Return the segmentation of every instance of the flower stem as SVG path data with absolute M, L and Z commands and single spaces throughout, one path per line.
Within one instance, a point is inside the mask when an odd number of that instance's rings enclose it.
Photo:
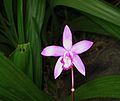
M 71 74 L 72 82 L 71 81 L 72 85 L 71 91 L 72 101 L 74 101 L 74 90 L 75 92 L 74 85 L 74 71 L 72 66 L 71 70 Z

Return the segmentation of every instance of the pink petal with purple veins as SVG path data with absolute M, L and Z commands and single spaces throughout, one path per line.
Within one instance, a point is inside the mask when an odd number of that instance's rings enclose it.
M 63 69 L 62 66 L 64 65 L 61 63 L 62 57 L 60 57 L 57 62 L 54 69 L 54 78 L 56 79 L 61 73 Z
M 73 63 L 75 67 L 76 67 L 79 72 L 85 76 L 85 67 L 82 61 L 78 55 L 74 55 L 73 59 Z
M 77 54 L 83 53 L 84 52 L 88 50 L 93 44 L 93 42 L 92 41 L 84 40 L 79 42 L 75 44 L 74 44 L 71 50 L 73 52 Z
M 57 46 L 49 46 L 45 48 L 44 48 L 42 52 L 41 53 L 42 55 L 47 56 L 60 56 L 64 55 L 65 49 L 63 47 Z
M 66 50 L 69 50 L 72 46 L 72 34 L 70 28 L 66 25 L 64 29 L 63 36 L 63 45 Z

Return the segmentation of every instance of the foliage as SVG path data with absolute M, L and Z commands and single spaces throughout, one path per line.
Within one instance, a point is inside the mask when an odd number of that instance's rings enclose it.
M 37 101 L 44 100 L 46 101 L 55 100 L 55 97 L 50 97 L 52 96 L 46 94 L 44 89 L 41 88 L 45 85 L 44 80 L 49 80 L 44 77 L 43 72 L 44 68 L 45 68 L 43 64 L 41 55 L 40 54 L 42 46 L 46 45 L 50 45 L 52 43 L 58 43 L 61 37 L 61 34 L 55 34 L 57 33 L 61 33 L 61 31 L 64 27 L 65 24 L 69 24 L 71 28 L 75 31 L 80 31 L 88 33 L 96 33 L 116 38 L 116 39 L 120 39 L 120 12 L 119 8 L 105 1 L 101 0 L 25 0 L 3 0 L 0 2 L 4 5 L 0 7 L 0 52 L 1 50 L 0 57 L 0 99 L 6 101 Z M 79 87 L 77 89 L 75 95 L 77 101 L 90 98 L 103 97 L 120 98 L 120 88 L 119 90 L 120 76 L 118 75 L 116 76 L 111 76 L 99 78 L 95 80 L 87 82 Z M 53 67 L 53 61 L 49 60 L 50 67 Z M 50 84 L 53 92 L 54 85 Z M 66 100 L 70 101 L 69 96 Z

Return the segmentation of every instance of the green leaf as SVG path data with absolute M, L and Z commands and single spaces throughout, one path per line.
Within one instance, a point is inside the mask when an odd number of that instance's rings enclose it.
M 27 1 L 26 10 L 26 23 L 25 27 L 26 41 L 31 43 L 33 59 L 34 79 L 35 84 L 40 88 L 41 88 L 42 80 L 42 59 L 40 54 L 41 48 L 41 40 L 39 39 L 40 35 L 43 22 L 45 11 L 46 4 L 46 0 L 29 0 Z
M 45 14 L 46 0 L 33 0 L 35 1 L 31 0 L 28 0 L 27 3 L 26 7 L 27 5 L 26 10 L 26 21 L 25 19 L 26 23 L 25 22 L 26 26 L 26 30 L 25 28 L 26 32 L 26 36 L 28 40 L 29 34 L 28 36 L 29 32 L 29 31 L 31 27 L 30 24 L 31 26 L 31 22 L 33 18 L 36 19 L 36 23 L 38 27 L 38 31 L 40 31 L 36 34 L 40 35 L 41 30 L 43 23 Z
M 50 101 L 52 100 L 51 97 L 50 97 L 43 92 L 38 89 L 24 74 L 24 73 L 19 70 L 18 67 L 17 67 L 9 60 L 0 53 L 0 99 L 4 101 L 44 101 L 42 100 L 46 101 Z
M 115 75 L 111 76 L 107 76 L 99 78 L 96 79 L 88 82 L 84 84 L 78 88 L 76 89 L 75 94 L 75 101 L 78 101 L 86 99 L 102 97 L 103 99 L 103 97 L 107 98 L 105 97 L 110 98 L 120 98 L 120 75 Z M 70 96 L 68 101 L 72 101 L 70 99 L 72 98 Z
M 44 22 L 42 27 L 41 38 L 44 44 L 47 44 L 47 39 L 46 41 L 47 34 L 44 33 L 47 33 L 47 27 L 49 19 L 51 16 L 52 11 L 50 6 L 48 6 L 47 8 L 46 6 L 46 11 L 44 19 Z
M 25 43 L 27 44 L 19 44 L 14 52 L 10 55 L 10 59 L 14 62 L 14 65 L 15 63 L 18 68 L 19 66 L 19 69 L 23 71 L 32 81 L 33 79 L 33 72 L 32 57 L 32 52 L 30 43 Z
M 7 16 L 10 26 L 10 32 L 12 36 L 16 43 L 18 43 L 18 39 L 16 30 L 14 22 L 13 14 L 12 5 L 12 0 L 3 0 L 4 2 L 5 9 Z
M 40 53 L 41 49 L 40 51 L 41 47 L 41 45 L 38 34 L 37 35 L 38 27 L 36 26 L 36 22 L 34 18 L 34 20 L 32 19 L 31 27 L 30 30 L 31 34 L 29 36 L 29 40 L 31 43 L 32 51 L 33 55 L 32 53 L 33 59 L 33 69 L 34 75 L 33 73 L 34 77 L 35 78 L 33 78 L 36 85 L 40 88 L 41 88 L 42 80 L 42 59 Z
M 109 36 L 116 37 L 116 38 L 120 39 L 120 33 L 119 35 L 120 30 L 120 27 L 108 22 L 104 20 L 102 20 L 94 16 L 89 15 L 85 14 L 87 16 L 82 16 L 72 20 L 72 21 L 69 22 L 70 25 L 73 30 L 78 31 L 79 31 L 94 32 L 100 34 Z
M 17 16 L 18 20 L 17 18 L 18 24 L 18 34 L 19 36 L 18 35 L 19 39 L 19 43 L 24 43 L 25 41 L 24 36 L 23 23 L 23 0 L 17 0 Z
M 88 15 L 87 15 L 89 18 L 97 24 L 99 25 L 97 26 L 99 26 L 107 32 L 105 35 L 106 35 L 118 38 L 119 40 L 120 38 L 120 27 L 116 25 L 115 25 L 112 23 L 110 23 L 104 20 L 99 19 L 99 18 Z
M 8 43 L 13 47 L 17 46 L 16 45 L 16 43 L 11 33 L 11 29 L 8 27 L 9 23 L 7 21 L 3 16 L 4 15 L 0 14 L 0 31 L 2 35 L 6 37 L 9 41 Z M 6 42 L 7 42 L 7 41 L 6 40 Z
M 40 36 L 42 28 L 42 27 L 44 20 L 45 13 L 46 9 L 45 10 L 46 6 L 46 0 L 37 0 L 37 6 L 36 10 L 37 8 L 36 13 L 36 17 L 35 17 L 38 27 L 38 32 L 39 30 L 38 35 Z
M 116 25 L 120 26 L 120 21 L 117 19 L 120 19 L 120 10 L 116 8 L 108 3 L 103 1 L 104 0 L 88 0 L 90 1 L 84 0 L 53 0 L 52 5 L 53 3 L 53 7 L 55 7 L 57 5 L 61 5 L 74 8 L 78 10 L 89 14 L 97 17 L 104 20 L 112 23 Z
M 100 27 L 107 32 L 107 34 L 105 33 L 103 34 L 119 38 L 120 40 L 120 33 L 119 35 L 120 29 L 120 23 L 118 19 L 120 19 L 120 10 L 116 8 L 108 3 L 103 1 L 104 0 L 88 0 L 90 1 L 82 0 L 77 1 L 79 0 L 53 0 L 52 5 L 53 3 L 53 7 L 58 6 L 56 5 L 61 5 L 74 8 L 75 9 L 81 11 L 81 13 L 82 13 L 87 16 L 91 18 L 90 19 Z

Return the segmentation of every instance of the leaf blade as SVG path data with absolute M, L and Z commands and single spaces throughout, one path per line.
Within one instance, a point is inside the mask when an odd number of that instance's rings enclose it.
M 23 27 L 24 29 L 23 24 L 23 1 L 21 0 L 17 0 L 17 15 L 18 27 L 18 31 L 19 43 L 24 43 L 25 42 L 24 33 L 24 31 Z
M 50 97 L 38 89 L 24 74 L 24 73 L 19 70 L 14 64 L 0 53 L 0 67 L 1 65 L 0 72 L 0 88 L 3 89 L 4 92 L 0 92 L 0 95 L 4 97 L 5 98 L 10 98 L 11 100 L 12 101 L 16 101 L 16 100 L 13 99 L 17 99 L 17 101 L 36 101 L 42 100 L 48 101 L 50 101 L 48 100 L 52 98 Z M 11 97 L 11 95 L 12 93 L 14 97 Z M 4 94 L 6 93 L 7 95 Z
M 107 76 L 99 78 L 96 79 L 88 82 L 82 85 L 77 89 L 76 88 L 75 95 L 75 101 L 78 101 L 92 98 L 96 98 L 100 97 L 104 98 L 102 97 L 113 98 L 120 98 L 120 86 L 119 88 L 120 82 L 120 75 L 114 75 L 110 76 Z M 70 101 L 70 96 L 69 99 L 68 101 Z
M 18 39 L 16 30 L 13 16 L 12 5 L 12 0 L 7 1 L 9 0 L 3 0 L 4 2 L 5 9 L 7 16 L 8 19 L 10 24 L 10 32 L 12 36 L 16 43 L 18 42 Z
M 27 44 L 19 44 L 14 52 L 10 55 L 10 59 L 12 60 L 14 64 L 16 64 L 17 67 L 19 67 L 19 69 L 23 71 L 32 81 L 33 79 L 33 69 L 32 58 L 33 60 L 32 55 L 31 44 L 29 43 L 25 43 Z
M 100 0 L 96 0 L 92 1 L 94 0 L 89 0 L 89 2 L 85 0 L 73 0 L 75 1 L 71 0 L 53 0 L 52 3 L 53 7 L 58 6 L 56 5 L 61 5 L 69 7 L 71 7 L 78 10 L 89 14 L 97 17 L 104 20 L 112 23 L 116 25 L 120 26 L 120 21 L 116 20 L 119 19 L 120 19 L 120 10 L 116 8 L 108 3 Z

